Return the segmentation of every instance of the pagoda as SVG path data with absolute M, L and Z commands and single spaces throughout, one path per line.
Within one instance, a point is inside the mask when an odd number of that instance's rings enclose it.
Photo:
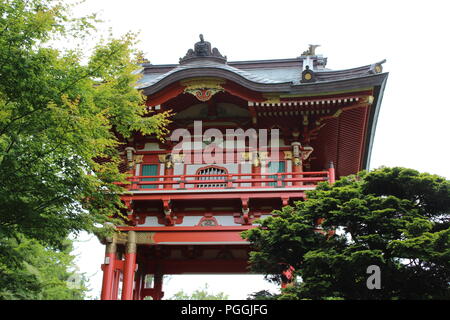
M 305 199 L 305 192 L 314 189 L 319 182 L 327 181 L 332 184 L 337 178 L 368 169 L 378 115 L 388 74 L 382 71 L 383 61 L 351 69 L 333 70 L 326 68 L 327 59 L 315 52 L 317 46 L 312 45 L 297 58 L 231 62 L 200 35 L 200 40 L 176 64 L 154 65 L 145 60 L 141 65 L 142 77 L 138 86 L 146 97 L 146 105 L 151 114 L 167 111 L 172 113 L 169 135 L 162 141 L 156 137 L 137 134 L 123 142 L 124 171 L 128 172 L 130 182 L 121 198 L 127 209 L 125 213 L 128 218 L 115 237 L 103 239 L 106 249 L 101 300 L 139 300 L 149 297 L 158 300 L 163 298 L 163 276 L 170 274 L 243 274 L 248 272 L 249 243 L 241 237 L 241 232 L 256 226 L 255 220 L 270 216 L 272 211 Z

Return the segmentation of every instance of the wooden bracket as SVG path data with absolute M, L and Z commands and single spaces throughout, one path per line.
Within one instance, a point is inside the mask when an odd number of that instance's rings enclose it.
M 167 199 L 162 199 L 163 203 L 163 213 L 162 217 L 158 217 L 158 223 L 160 224 L 164 224 L 167 226 L 174 226 L 174 225 L 183 223 L 184 214 L 179 214 L 175 215 L 172 210 L 171 201 L 170 199 L 166 198 Z
M 172 209 L 170 203 L 171 203 L 170 199 L 163 199 L 163 208 L 165 220 L 165 224 L 168 226 L 173 226 L 175 223 L 174 218 L 172 213 Z
M 136 215 L 136 219 L 135 219 L 137 224 L 144 224 L 146 219 L 146 215 L 142 214 L 138 215 Z
M 127 213 L 132 214 L 133 214 L 133 210 L 134 211 L 132 207 L 132 200 L 124 200 L 124 203 L 127 209 Z
M 133 226 L 136 226 L 137 222 L 136 221 L 136 217 L 134 213 L 133 205 L 132 204 L 132 200 L 125 200 L 124 203 L 126 207 L 127 218 L 129 219 L 129 223 Z
M 242 204 L 242 215 L 243 221 L 245 225 L 252 224 L 250 223 L 249 214 L 249 208 L 248 204 L 249 200 L 248 198 L 241 198 Z
M 242 206 L 242 212 L 233 214 L 235 223 L 238 224 L 247 225 L 251 225 L 253 219 L 250 214 L 249 202 L 249 198 L 241 198 Z

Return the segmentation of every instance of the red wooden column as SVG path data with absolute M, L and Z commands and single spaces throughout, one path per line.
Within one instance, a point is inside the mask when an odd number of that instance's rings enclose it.
M 114 277 L 115 273 L 116 251 L 117 251 L 116 238 L 114 237 L 109 240 L 106 246 L 105 255 L 105 260 L 103 265 L 102 263 L 103 277 L 101 296 L 101 300 L 112 300 L 113 298 Z
M 120 283 L 121 274 L 122 274 L 120 269 L 116 269 L 114 273 L 113 287 L 112 296 L 112 300 L 118 300 L 119 285 Z M 119 260 L 115 262 L 124 262 Z
M 124 267 L 123 274 L 122 299 L 123 300 L 133 300 L 133 290 L 134 278 L 136 266 L 136 252 L 137 248 L 136 243 L 136 233 L 133 231 L 129 231 L 127 241 L 126 247 Z
M 282 281 L 281 288 L 286 288 L 292 284 L 294 280 L 293 273 L 295 270 L 292 266 L 288 266 L 290 267 L 286 270 L 282 272 L 283 275 L 286 279 L 286 281 Z
M 170 176 L 173 175 L 174 170 L 173 166 L 173 162 L 171 156 L 165 161 L 165 176 Z M 170 189 L 174 188 L 174 185 L 172 184 L 164 184 L 163 188 L 166 189 Z M 174 179 L 171 176 L 170 178 L 166 177 L 164 179 L 164 181 L 170 181 Z
M 330 184 L 334 184 L 335 182 L 335 170 L 333 162 L 331 161 L 329 165 L 328 174 L 329 178 L 329 182 Z
M 251 160 L 252 162 L 252 173 L 255 174 L 259 174 L 252 177 L 255 179 L 260 179 L 263 177 L 260 175 L 261 171 L 261 164 L 257 153 L 253 151 Z M 251 185 L 254 186 L 260 186 L 263 184 L 260 182 L 255 182 Z
M 303 171 L 302 168 L 302 163 L 301 154 L 300 150 L 301 144 L 300 142 L 292 142 L 292 172 L 294 173 L 298 173 Z M 296 181 L 292 183 L 295 186 L 301 186 L 303 182 L 299 181 Z M 300 174 L 292 176 L 295 178 L 301 178 Z
M 330 184 L 334 184 L 335 182 L 335 170 L 334 165 L 332 161 L 330 161 L 328 171 L 328 181 Z M 315 230 L 320 233 L 325 234 L 325 232 L 321 226 L 325 220 L 324 218 L 318 218 L 315 222 Z M 329 234 L 330 237 L 334 232 L 335 231 L 330 231 Z

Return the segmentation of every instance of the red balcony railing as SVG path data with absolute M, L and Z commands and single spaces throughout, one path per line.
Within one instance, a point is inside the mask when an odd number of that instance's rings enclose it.
M 153 190 L 210 190 L 233 189 L 278 188 L 296 188 L 301 187 L 314 188 L 320 182 L 325 181 L 334 182 L 334 168 L 327 171 L 309 172 L 262 173 L 248 173 L 201 175 L 196 174 L 192 175 L 169 175 L 147 176 L 134 176 L 127 179 L 132 183 L 126 187 L 131 191 L 142 190 L 150 192 Z

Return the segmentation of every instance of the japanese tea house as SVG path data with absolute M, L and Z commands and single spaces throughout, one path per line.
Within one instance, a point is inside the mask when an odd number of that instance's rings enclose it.
M 105 239 L 106 251 L 101 299 L 110 300 L 123 299 L 142 299 L 149 296 L 155 299 L 163 298 L 162 279 L 165 274 L 247 274 L 249 244 L 239 233 L 255 226 L 254 219 L 268 217 L 273 210 L 305 198 L 305 192 L 314 188 L 321 180 L 333 183 L 336 179 L 368 168 L 378 115 L 388 74 L 382 71 L 383 61 L 351 69 L 333 70 L 326 68 L 327 58 L 315 53 L 316 46 L 311 46 L 297 58 L 231 62 L 202 37 L 177 64 L 164 65 L 142 64 L 139 88 L 147 98 L 147 108 L 156 113 L 172 110 L 170 134 L 179 131 L 178 137 L 182 143 L 166 138 L 163 142 L 152 136 L 137 135 L 127 141 L 122 151 L 127 173 L 131 175 L 127 193 L 120 196 L 128 208 L 126 213 L 129 219 L 124 226 L 118 227 L 121 232 L 117 237 Z M 228 140 L 230 133 L 240 129 L 257 137 L 268 132 L 273 145 L 236 145 Z M 213 153 L 222 151 L 226 154 L 219 163 Z M 153 283 L 147 288 L 146 275 L 152 275 Z M 215 162 L 201 155 L 208 151 Z M 213 139 L 209 138 L 205 131 L 212 130 Z M 182 147 L 182 151 L 173 152 L 177 145 Z

